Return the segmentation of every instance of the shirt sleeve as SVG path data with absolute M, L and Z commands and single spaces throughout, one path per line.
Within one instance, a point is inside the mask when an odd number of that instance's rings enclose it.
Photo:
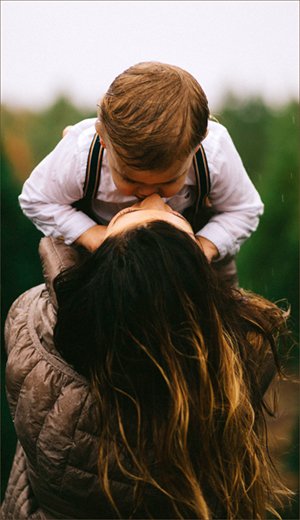
M 241 245 L 256 229 L 259 223 L 259 217 L 263 214 L 264 206 L 259 194 L 250 179 L 244 167 L 241 159 L 227 131 L 222 125 L 217 125 L 222 128 L 216 141 L 208 145 L 207 156 L 211 179 L 210 202 L 215 213 L 206 225 L 195 234 L 206 238 L 215 244 L 219 252 L 218 261 L 228 255 L 235 255 L 239 250 Z M 205 140 L 203 144 L 205 149 Z
M 77 124 L 58 144 L 55 148 L 33 171 L 24 184 L 23 188 L 18 200 L 23 212 L 45 236 L 63 237 L 66 244 L 71 244 L 84 232 L 96 223 L 84 213 L 72 207 L 72 203 L 82 198 L 85 173 L 85 166 L 88 150 L 84 151 L 80 150 L 79 141 L 80 126 L 76 129 Z

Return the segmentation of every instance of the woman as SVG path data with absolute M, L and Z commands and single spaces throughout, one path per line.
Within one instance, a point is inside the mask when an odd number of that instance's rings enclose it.
M 56 240 L 43 238 L 41 248 L 46 284 L 30 290 L 14 303 L 7 320 L 6 333 L 8 354 L 7 377 L 8 396 L 19 442 L 3 508 L 4 519 L 61 518 L 213 518 L 246 519 L 263 518 L 267 510 L 274 515 L 289 493 L 277 477 L 267 456 L 263 396 L 276 373 L 281 373 L 276 351 L 279 340 L 287 333 L 286 314 L 273 304 L 261 297 L 238 290 L 223 287 L 196 243 L 189 223 L 167 206 L 159 196 L 153 195 L 137 205 L 119 213 L 108 226 L 106 239 L 97 252 L 82 260 L 77 251 Z M 57 269 L 62 272 L 55 278 L 53 291 L 52 281 Z M 64 269 L 75 263 L 75 269 Z

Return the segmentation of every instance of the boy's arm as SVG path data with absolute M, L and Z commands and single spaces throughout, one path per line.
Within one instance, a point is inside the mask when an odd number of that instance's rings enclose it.
M 22 192 L 19 198 L 19 202 L 22 210 L 27 217 L 32 220 L 36 227 L 46 235 L 56 237 L 63 236 L 66 244 L 70 244 L 74 242 L 89 229 L 95 226 L 95 221 L 83 213 L 72 207 L 73 202 L 82 198 L 87 156 L 90 143 L 89 135 L 85 142 L 78 145 L 78 138 L 83 129 L 90 127 L 94 132 L 92 120 L 74 126 L 55 148 L 34 170 L 23 186 Z
M 232 256 L 238 252 L 242 243 L 255 231 L 258 225 L 260 215 L 262 215 L 264 206 L 256 189 L 248 176 L 241 159 L 226 129 L 222 125 L 214 124 L 219 127 L 216 139 L 215 135 L 211 141 L 204 139 L 203 144 L 207 155 L 211 177 L 211 189 L 209 197 L 212 207 L 215 213 L 204 227 L 196 233 L 198 239 L 205 249 L 207 245 L 203 239 L 210 241 L 218 252 L 216 257 L 211 248 L 212 259 L 217 260 L 221 259 L 228 254 Z
M 201 236 L 196 236 L 196 239 L 199 246 L 210 264 L 212 261 L 217 259 L 219 255 L 219 252 L 217 248 L 214 243 L 207 239 Z
M 94 225 L 82 234 L 75 240 L 75 244 L 79 245 L 84 247 L 91 252 L 95 251 L 102 243 L 104 241 L 107 227 L 103 225 Z

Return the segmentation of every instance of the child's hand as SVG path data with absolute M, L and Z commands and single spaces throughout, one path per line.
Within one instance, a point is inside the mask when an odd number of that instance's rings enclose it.
M 218 257 L 219 253 L 219 252 L 215 244 L 209 240 L 205 238 L 200 236 L 195 236 L 196 240 L 202 251 L 205 255 L 209 263 L 214 259 Z
M 101 225 L 95 225 L 90 228 L 77 238 L 75 244 L 79 245 L 84 247 L 91 252 L 95 251 L 102 243 L 104 241 L 106 232 L 107 226 Z

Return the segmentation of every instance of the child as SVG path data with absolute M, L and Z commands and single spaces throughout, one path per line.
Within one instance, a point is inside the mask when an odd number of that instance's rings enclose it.
M 263 212 L 263 205 L 259 195 L 249 178 L 227 131 L 222 125 L 209 119 L 209 110 L 206 96 L 198 82 L 187 72 L 175 66 L 154 62 L 145 62 L 131 67 L 115 79 L 100 103 L 98 118 L 85 120 L 71 127 L 56 147 L 34 170 L 24 185 L 19 201 L 23 211 L 46 236 L 63 237 L 66 244 L 76 243 L 92 251 L 102 243 L 107 223 L 118 211 L 135 203 L 153 193 L 159 193 L 173 209 L 183 214 L 191 221 L 189 210 L 194 209 L 194 230 L 200 245 L 209 260 L 217 263 L 236 254 L 242 244 L 258 226 L 259 217 Z M 92 198 L 92 212 L 79 210 L 75 203 L 84 197 L 85 191 L 94 192 L 85 196 Z M 100 176 L 90 188 L 91 169 Z

